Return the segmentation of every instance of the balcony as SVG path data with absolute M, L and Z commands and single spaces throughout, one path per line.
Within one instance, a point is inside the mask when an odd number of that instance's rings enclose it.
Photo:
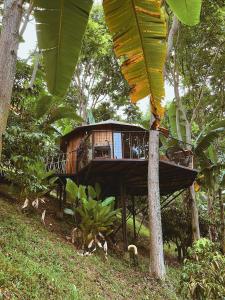
M 92 161 L 103 162 L 107 160 L 118 161 L 143 161 L 148 159 L 148 145 L 149 135 L 147 131 L 125 131 L 95 130 L 81 138 L 77 148 L 67 152 L 68 153 L 61 153 L 55 157 L 49 157 L 47 161 L 47 170 L 55 170 L 57 174 L 73 174 L 77 173 L 88 165 Z M 192 159 L 192 152 L 185 150 L 181 147 L 171 147 L 166 149 L 160 144 L 160 160 L 169 161 L 175 164 L 187 167 Z

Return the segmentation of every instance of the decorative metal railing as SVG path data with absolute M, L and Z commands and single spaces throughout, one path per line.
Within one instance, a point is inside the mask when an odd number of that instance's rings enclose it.
M 81 139 L 79 146 L 71 152 L 61 153 L 56 156 L 47 158 L 46 165 L 47 170 L 54 170 L 58 174 L 74 174 L 88 165 L 91 160 L 104 160 L 106 159 L 119 160 L 135 159 L 144 160 L 148 159 L 148 153 L 149 149 L 148 145 L 149 141 L 149 135 L 147 131 L 113 131 L 107 130 L 102 131 L 93 131 Z M 160 159 L 170 161 L 178 165 L 189 166 L 192 158 L 192 152 L 184 149 L 180 144 L 166 149 L 162 147 Z

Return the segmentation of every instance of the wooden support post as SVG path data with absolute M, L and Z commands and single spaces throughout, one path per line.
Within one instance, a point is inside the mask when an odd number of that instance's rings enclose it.
M 64 209 L 66 202 L 66 181 L 63 186 L 63 190 L 62 201 L 63 209 Z
M 62 185 L 60 182 L 59 189 L 59 203 L 60 211 L 61 211 L 63 206 L 62 201 Z
M 133 223 L 133 236 L 134 234 L 133 239 L 134 244 L 135 244 L 137 239 L 136 228 L 135 212 L 135 198 L 136 197 L 132 196 L 132 207 Z
M 125 187 L 123 183 L 121 181 L 120 188 L 120 196 L 122 207 L 122 229 L 123 235 L 124 251 L 127 251 L 128 246 L 127 233 L 127 226 L 126 217 L 127 219 L 126 212 L 126 201 L 127 203 Z
M 59 219 L 62 219 L 63 217 L 63 196 L 62 198 L 63 192 L 63 188 L 61 180 L 60 182 L 57 189 L 58 190 L 57 195 L 58 193 L 59 208 L 59 212 L 58 210 L 56 214 Z

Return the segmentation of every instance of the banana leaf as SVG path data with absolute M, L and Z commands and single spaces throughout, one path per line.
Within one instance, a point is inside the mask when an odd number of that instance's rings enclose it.
M 133 103 L 150 95 L 151 97 L 151 109 L 153 114 L 159 119 L 163 117 L 164 113 L 164 109 L 162 106 L 162 101 L 164 97 L 164 86 L 163 71 L 166 54 L 166 39 L 167 29 L 164 10 L 161 6 L 161 0 L 109 0 L 103 0 L 103 6 L 105 13 L 106 22 L 113 37 L 114 45 L 114 49 L 117 57 L 123 60 L 122 68 L 122 72 L 131 89 L 130 97 Z
M 166 0 L 171 9 L 180 21 L 186 25 L 192 26 L 198 24 L 200 20 L 200 16 L 202 0 Z
M 61 96 L 65 95 L 70 83 L 78 58 L 80 51 L 83 36 L 85 31 L 93 1 L 91 0 L 34 0 L 35 9 L 34 14 L 36 22 L 36 27 L 39 49 L 42 50 L 46 74 L 46 78 L 49 92 L 54 95 Z
M 197 155 L 206 150 L 216 138 L 218 138 L 220 134 L 224 134 L 225 130 L 225 127 L 221 127 L 223 128 L 218 128 L 210 131 L 207 135 L 202 138 L 201 139 L 198 143 L 195 149 L 195 152 Z
M 44 95 L 42 96 L 37 100 L 36 105 L 36 115 L 37 119 L 39 119 L 45 115 L 46 114 L 47 114 L 50 109 L 51 105 L 52 105 L 53 97 L 48 95 Z

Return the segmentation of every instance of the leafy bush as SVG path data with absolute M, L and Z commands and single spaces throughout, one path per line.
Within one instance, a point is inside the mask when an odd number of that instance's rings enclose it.
M 114 210 L 114 205 L 115 197 L 109 197 L 104 200 L 103 201 L 99 199 L 101 192 L 100 186 L 97 183 L 94 188 L 91 186 L 86 187 L 81 185 L 77 186 L 71 179 L 67 179 L 67 184 L 66 189 L 69 195 L 70 199 L 73 199 L 72 205 L 73 209 L 65 209 L 64 212 L 74 216 L 77 226 L 76 231 L 77 229 L 81 232 L 82 246 L 84 250 L 88 250 L 93 249 L 91 251 L 95 250 L 96 246 L 103 247 L 105 252 L 107 252 L 107 248 L 106 237 L 113 231 L 112 227 L 115 220 L 116 220 L 117 214 L 119 210 Z
M 216 251 L 216 247 L 214 243 L 213 243 L 207 239 L 203 238 L 194 243 L 193 247 L 188 249 L 189 259 L 185 260 L 183 269 L 181 277 L 181 284 L 182 290 L 184 294 L 192 299 L 197 300 L 221 300 L 225 298 L 225 258 L 223 255 Z

